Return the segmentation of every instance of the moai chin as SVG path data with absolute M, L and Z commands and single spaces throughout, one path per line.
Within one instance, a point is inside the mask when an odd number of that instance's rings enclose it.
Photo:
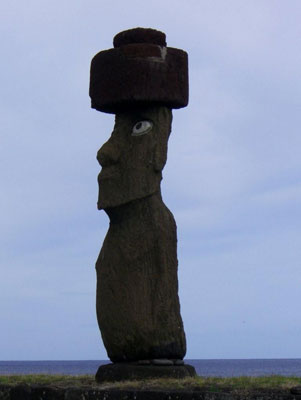
M 160 185 L 163 170 L 167 157 L 167 145 L 172 123 L 172 108 L 185 107 L 188 103 L 188 61 L 186 51 L 166 47 L 165 34 L 152 29 L 136 28 L 119 33 L 114 39 L 114 48 L 100 52 L 93 59 L 91 63 L 90 94 L 93 109 L 115 114 L 115 125 L 110 138 L 98 151 L 97 158 L 102 168 L 98 178 L 99 188 L 98 209 L 103 209 L 110 218 L 110 226 L 96 263 L 97 279 L 97 318 L 103 341 L 109 357 L 113 363 L 99 368 L 96 377 L 97 381 L 144 378 L 150 376 L 166 376 L 183 377 L 195 374 L 194 369 L 182 363 L 186 350 L 186 343 L 178 297 L 176 224 L 172 214 L 162 201 Z

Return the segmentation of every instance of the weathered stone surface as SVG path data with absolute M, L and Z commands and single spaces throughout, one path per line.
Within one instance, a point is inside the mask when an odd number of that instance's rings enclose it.
M 196 376 L 196 373 L 194 367 L 187 365 L 180 366 L 168 365 L 155 365 L 143 366 L 138 364 L 122 363 L 116 363 L 114 364 L 109 364 L 100 366 L 96 374 L 96 381 L 100 383 L 106 382 L 110 382 L 126 380 L 139 380 L 161 378 L 172 378 L 179 379 Z
M 110 218 L 110 226 L 96 264 L 97 276 L 97 317 L 103 340 L 109 357 L 113 362 L 132 361 L 147 359 L 182 359 L 187 351 L 178 295 L 177 266 L 177 245 L 176 226 L 173 216 L 161 200 L 160 183 L 167 155 L 167 143 L 171 127 L 171 111 L 165 107 L 149 107 L 133 113 L 128 112 L 117 114 L 115 127 L 111 137 L 100 149 L 97 157 L 103 168 L 99 176 L 99 194 L 98 207 L 104 209 Z
M 111 389 L 106 389 L 97 384 L 93 387 L 74 387 L 56 388 L 49 386 L 45 386 L 37 388 L 33 385 L 19 385 L 14 387 L 7 385 L 0 385 L 0 400 L 126 400 L 160 400 L 164 399 L 175 400 L 298 400 L 301 396 L 290 394 L 288 389 L 261 390 L 254 388 L 247 393 L 243 389 L 241 393 L 236 389 L 235 393 L 231 392 L 217 391 L 212 391 L 212 388 L 197 388 L 192 387 L 179 390 L 162 389 L 150 390 L 129 389 L 125 390 Z
M 98 178 L 99 185 L 98 208 L 104 209 L 110 219 L 110 226 L 96 264 L 97 276 L 97 317 L 103 341 L 110 359 L 119 365 L 103 367 L 100 371 L 123 370 L 120 363 L 136 362 L 136 367 L 142 372 L 147 367 L 148 374 L 153 368 L 168 368 L 170 374 L 178 370 L 187 377 L 185 366 L 174 365 L 174 360 L 182 360 L 186 352 L 186 341 L 180 311 L 177 274 L 177 243 L 176 226 L 173 216 L 162 200 L 160 186 L 163 170 L 167 157 L 167 143 L 171 129 L 172 115 L 171 108 L 185 107 L 188 102 L 188 75 L 187 54 L 181 50 L 166 47 L 165 34 L 151 29 L 137 28 L 122 32 L 114 38 L 114 49 L 102 51 L 93 58 L 91 65 L 90 93 L 93 109 L 116 114 L 114 130 L 110 138 L 99 150 L 97 158 L 102 168 Z M 151 365 L 141 365 L 149 362 L 144 360 L 151 360 Z
M 178 49 L 165 47 L 165 33 L 149 29 L 137 28 L 120 33 L 116 36 L 114 42 L 115 48 L 103 51 L 95 55 L 91 63 L 90 80 L 90 94 L 92 108 L 105 112 L 116 113 L 126 109 L 134 109 L 138 106 L 144 106 L 151 103 L 159 105 L 164 105 L 170 108 L 178 108 L 185 107 L 188 103 L 188 60 L 187 53 Z
M 98 209 L 112 208 L 150 195 L 160 191 L 160 184 L 162 177 L 162 170 L 166 162 L 167 156 L 167 144 L 169 135 L 171 130 L 172 114 L 171 110 L 165 107 L 154 107 L 150 106 L 147 108 L 138 108 L 132 112 L 124 112 L 116 115 L 115 124 L 114 129 L 110 138 L 101 148 L 96 155 L 102 169 L 98 177 L 99 188 Z M 132 136 L 133 130 L 138 121 L 148 121 L 152 124 L 152 128 L 150 132 L 139 136 Z
M 119 47 L 133 43 L 144 43 L 155 44 L 161 46 L 166 46 L 166 37 L 165 33 L 159 31 L 154 29 L 146 28 L 133 28 L 135 29 L 130 29 L 119 33 L 114 37 L 113 42 L 114 48 Z
M 151 363 L 151 361 L 149 360 L 139 360 L 138 363 L 138 365 L 150 365 Z
M 290 391 L 292 394 L 299 395 L 301 396 L 301 386 L 296 386 L 292 388 L 291 389 Z
M 174 365 L 173 361 L 168 359 L 163 359 L 163 358 L 161 359 L 155 359 L 151 360 L 151 362 L 153 365 L 164 366 L 172 366 Z
M 177 366 L 184 365 L 184 361 L 180 359 L 176 360 L 174 360 L 174 365 L 179 365 Z
M 37 385 L 20 385 L 11 387 L 10 391 L 10 395 L 9 399 L 12 400 L 64 400 L 68 398 L 68 396 L 64 390 L 53 387 Z

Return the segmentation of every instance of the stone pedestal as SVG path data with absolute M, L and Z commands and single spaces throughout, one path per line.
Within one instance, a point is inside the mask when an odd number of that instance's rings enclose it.
M 132 380 L 140 380 L 164 378 L 170 378 L 179 379 L 196 376 L 196 372 L 194 367 L 188 364 L 163 366 L 159 365 L 140 365 L 137 363 L 114 363 L 100 366 L 96 374 L 95 378 L 98 383 L 119 381 Z

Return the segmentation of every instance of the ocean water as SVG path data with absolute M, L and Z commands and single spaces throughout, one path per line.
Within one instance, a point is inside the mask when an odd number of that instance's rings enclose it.
M 244 375 L 249 376 L 261 376 L 274 374 L 288 376 L 301 376 L 301 359 L 224 359 L 208 360 L 193 359 L 189 360 L 185 360 L 185 362 L 194 366 L 198 375 L 205 376 L 218 376 L 223 377 L 240 376 Z M 107 363 L 110 361 L 98 360 L 81 360 L 79 361 L 0 361 L 0 375 L 19 374 L 59 374 L 74 375 L 95 374 L 99 366 Z

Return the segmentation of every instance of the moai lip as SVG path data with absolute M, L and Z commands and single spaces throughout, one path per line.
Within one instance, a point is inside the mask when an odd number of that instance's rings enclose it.
M 90 75 L 90 94 L 92 107 L 99 111 L 114 113 L 127 109 L 151 103 L 176 109 L 187 106 L 188 102 L 188 57 L 186 52 L 179 49 L 167 47 L 164 33 L 151 29 L 137 28 L 122 32 L 115 36 L 114 41 L 115 48 L 99 52 L 92 60 Z

